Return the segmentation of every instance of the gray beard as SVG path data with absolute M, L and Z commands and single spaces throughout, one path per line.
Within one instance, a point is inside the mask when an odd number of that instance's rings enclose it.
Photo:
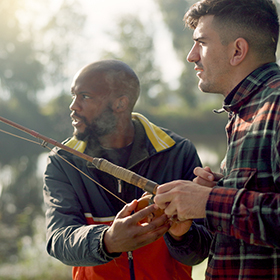
M 109 107 L 108 107 L 101 113 L 102 114 L 90 123 L 85 118 L 81 117 L 81 118 L 86 125 L 84 132 L 80 133 L 73 133 L 74 136 L 79 140 L 85 140 L 86 138 L 94 140 L 94 139 L 97 140 L 101 137 L 109 134 L 116 130 L 116 119 L 113 113 L 113 110 Z

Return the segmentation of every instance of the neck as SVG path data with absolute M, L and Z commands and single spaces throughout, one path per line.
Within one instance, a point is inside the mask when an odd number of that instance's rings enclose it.
M 223 94 L 225 98 L 242 80 L 243 80 L 250 74 L 257 69 L 265 64 L 273 62 L 274 61 L 264 61 L 266 62 L 253 63 L 253 62 L 246 65 L 244 66 L 246 67 L 236 67 L 234 72 L 231 72 L 231 77 L 229 86 L 227 91 Z
M 117 126 L 114 132 L 108 135 L 103 136 L 98 139 L 101 146 L 108 149 L 117 149 L 125 147 L 129 145 L 134 139 L 134 133 L 135 135 L 134 126 L 131 119 L 130 121 L 125 124 L 123 122 L 121 125 L 117 125 Z

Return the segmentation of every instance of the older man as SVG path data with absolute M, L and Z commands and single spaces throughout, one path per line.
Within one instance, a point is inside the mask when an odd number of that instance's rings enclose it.
M 47 249 L 50 254 L 64 263 L 73 266 L 73 280 L 92 279 L 112 279 L 116 280 L 133 279 L 167 280 L 172 279 L 191 279 L 191 267 L 180 263 L 171 257 L 162 236 L 169 230 L 170 226 L 165 215 L 161 216 L 149 223 L 141 224 L 142 219 L 155 211 L 154 206 L 150 206 L 130 215 L 136 208 L 138 199 L 143 194 L 141 190 L 97 169 L 91 164 L 82 161 L 78 158 L 62 150 L 58 150 L 49 155 L 49 160 L 45 174 L 44 196 L 47 207 L 46 217 L 47 225 Z M 194 147 L 190 141 L 181 137 L 166 129 L 155 126 L 143 116 L 132 112 L 140 91 L 139 81 L 133 70 L 125 63 L 115 60 L 104 60 L 87 65 L 78 72 L 74 78 L 71 90 L 73 100 L 70 106 L 74 136 L 70 139 L 66 140 L 65 144 L 91 156 L 106 159 L 113 163 L 131 170 L 158 183 L 163 183 L 176 179 L 193 179 L 193 169 L 201 164 Z M 205 250 L 199 250 L 197 262 L 203 259 L 208 253 L 207 245 Z M 190 236 L 202 226 L 193 224 Z M 210 240 L 210 235 L 205 231 L 206 240 Z M 68 160 L 72 165 L 65 163 L 61 157 Z M 85 174 L 82 174 L 72 166 L 79 168 Z M 188 222 L 182 227 L 190 227 Z M 99 184 L 106 188 L 109 192 L 105 191 Z M 124 207 L 125 202 L 132 202 Z

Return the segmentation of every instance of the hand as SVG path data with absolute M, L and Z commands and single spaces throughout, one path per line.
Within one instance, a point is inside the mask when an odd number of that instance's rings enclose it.
M 194 182 L 203 186 L 214 187 L 221 178 L 223 178 L 223 175 L 219 173 L 212 172 L 210 168 L 208 167 L 203 168 L 199 167 L 196 167 L 193 172 L 197 177 L 193 179 L 193 183 Z
M 137 204 L 137 200 L 133 200 L 130 204 L 127 204 L 117 215 L 113 223 L 110 227 L 105 234 L 104 238 L 104 242 L 106 249 L 108 253 L 114 253 L 132 251 L 155 241 L 165 234 L 170 227 L 167 216 L 163 214 L 159 217 L 154 219 L 149 223 L 139 223 L 147 217 L 156 211 L 155 205 L 151 205 L 137 212 L 132 215 L 131 214 L 136 208 Z
M 181 236 L 185 234 L 189 229 L 191 227 L 192 221 L 193 220 L 189 220 L 182 222 L 177 220 L 177 217 L 171 217 L 170 220 L 171 227 L 168 232 L 169 232 L 172 237 L 177 240 L 181 240 L 182 238 Z M 153 196 L 149 193 L 144 193 L 140 199 L 138 199 L 138 203 L 136 208 L 135 211 L 138 211 L 143 208 L 149 205 L 150 202 Z M 153 214 L 148 217 L 146 217 L 143 221 L 139 221 L 142 223 L 143 222 L 149 222 L 165 213 L 162 209 L 158 208 Z
M 191 219 L 202 218 L 206 218 L 206 205 L 209 195 L 211 188 L 202 186 L 190 181 L 179 180 L 171 182 L 158 186 L 156 196 L 154 197 L 154 201 L 157 206 L 165 211 L 165 214 L 169 216 L 169 217 L 177 215 L 177 219 L 180 221 L 185 221 Z

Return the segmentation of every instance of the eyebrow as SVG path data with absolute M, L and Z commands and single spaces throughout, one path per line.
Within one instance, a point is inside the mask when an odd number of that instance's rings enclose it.
M 91 94 L 89 92 L 85 91 L 81 91 L 76 93 L 72 90 L 71 89 L 71 93 L 72 95 L 76 94 L 74 95 L 87 94 Z
M 199 37 L 195 37 L 197 38 L 193 37 L 194 42 L 195 41 L 204 40 L 208 38 L 201 36 Z

